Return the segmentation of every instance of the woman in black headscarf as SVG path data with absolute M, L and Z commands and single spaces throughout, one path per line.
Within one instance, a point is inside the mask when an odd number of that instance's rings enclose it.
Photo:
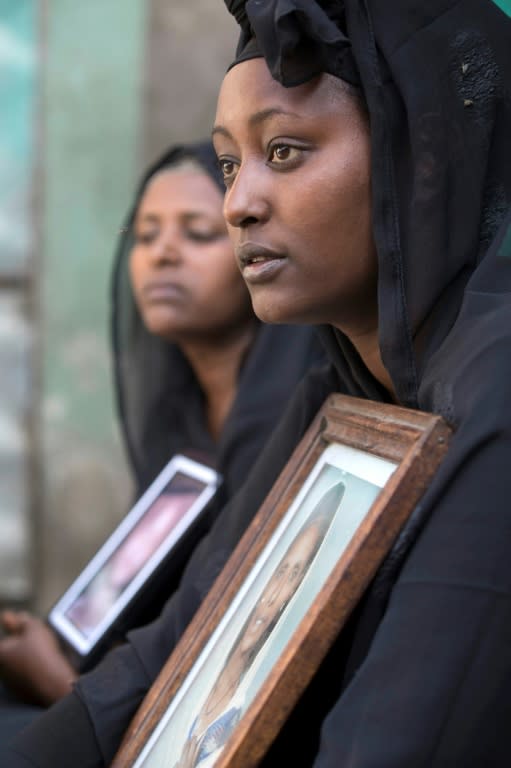
M 143 491 L 175 453 L 186 454 L 216 467 L 222 476 L 222 485 L 202 518 L 174 549 L 172 559 L 136 614 L 137 626 L 155 617 L 176 586 L 189 553 L 211 525 L 217 512 L 241 485 L 299 380 L 324 354 L 311 328 L 262 326 L 252 312 L 250 298 L 236 264 L 222 214 L 223 182 L 211 142 L 173 147 L 148 170 L 140 186 L 118 246 L 113 275 L 112 325 L 116 391 L 121 424 L 139 491 Z M 52 631 L 35 617 L 10 611 L 0 615 L 7 636 L 0 640 L 0 676 L 31 701 L 48 706 L 67 692 L 77 672 L 61 652 Z
M 130 646 L 111 656 L 97 673 L 81 680 L 70 698 L 18 742 L 14 765 L 51 765 L 63 733 L 83 746 L 65 765 L 108 765 L 135 709 L 234 546 L 327 394 L 336 391 L 442 414 L 456 428 L 446 458 L 361 603 L 263 761 L 264 765 L 332 767 L 503 766 L 511 765 L 511 562 L 510 558 L 511 356 L 511 21 L 489 0 L 394 0 L 388 4 L 374 0 L 253 0 L 228 3 L 243 28 L 236 63 L 224 80 L 218 108 L 215 144 L 228 186 L 224 211 L 256 312 L 266 320 L 304 320 L 322 323 L 332 365 L 329 371 L 310 376 L 297 393 L 284 418 L 243 489 L 227 507 L 192 558 L 180 586 L 157 624 L 131 635 Z M 59 740 L 44 739 L 48 727 L 59 729 Z M 116 692 L 105 693 L 105 680 L 117 679 Z

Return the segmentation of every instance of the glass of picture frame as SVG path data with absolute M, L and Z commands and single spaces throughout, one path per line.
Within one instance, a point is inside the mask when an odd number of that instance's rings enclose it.
M 353 610 L 431 480 L 447 448 L 451 428 L 439 416 L 336 394 L 329 397 L 309 428 L 150 691 L 127 732 L 112 768 L 251 768 L 261 760 Z
M 183 455 L 174 455 L 90 561 L 49 612 L 48 623 L 61 639 L 77 667 L 83 671 L 94 663 L 117 635 L 132 627 L 140 613 L 140 604 L 150 601 L 161 580 L 168 577 L 169 559 L 177 557 L 179 548 L 198 521 L 221 482 L 221 477 L 213 468 Z

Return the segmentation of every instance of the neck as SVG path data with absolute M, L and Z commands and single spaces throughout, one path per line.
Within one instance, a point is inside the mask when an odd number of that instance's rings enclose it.
M 365 365 L 374 377 L 387 391 L 393 402 L 397 404 L 397 397 L 392 380 L 382 361 L 379 345 L 378 332 L 378 326 L 362 332 L 346 334 L 357 351 L 360 357 Z
M 253 340 L 256 328 L 255 321 L 250 322 L 238 329 L 230 336 L 223 335 L 217 339 L 199 340 L 190 340 L 180 343 L 180 348 L 191 366 L 204 393 L 206 401 L 206 413 L 208 430 L 213 438 L 217 440 L 222 430 L 237 393 L 239 372 L 244 358 Z

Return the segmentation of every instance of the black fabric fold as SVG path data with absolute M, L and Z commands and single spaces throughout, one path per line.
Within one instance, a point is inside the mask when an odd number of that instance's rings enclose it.
M 312 2 L 308 0 L 249 0 L 245 3 L 227 2 L 228 8 L 241 26 L 241 33 L 233 66 L 237 63 L 263 55 L 273 77 L 286 87 L 296 86 L 323 72 L 328 72 L 353 84 L 358 84 L 359 80 L 356 66 L 351 51 L 350 41 L 341 30 L 343 12 L 340 2 Z

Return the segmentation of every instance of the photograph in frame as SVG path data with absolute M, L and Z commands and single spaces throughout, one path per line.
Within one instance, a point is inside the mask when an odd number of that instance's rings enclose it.
M 227 768 L 248 768 L 258 764 L 360 598 L 441 462 L 450 437 L 450 428 L 439 416 L 335 394 L 328 398 L 298 446 L 139 709 L 112 764 L 114 768 L 181 768 L 188 766 Z
M 50 612 L 48 621 L 79 656 L 86 658 L 102 640 L 122 613 L 187 531 L 215 493 L 220 481 L 218 473 L 210 467 L 177 454 L 168 463 Z
M 397 466 L 393 463 L 340 445 L 332 444 L 326 448 L 313 469 L 306 483 L 278 527 L 225 616 L 135 765 L 139 768 L 190 768 L 199 764 L 203 768 L 214 765 L 227 739 L 249 705 L 323 585 L 348 543 L 385 483 Z

